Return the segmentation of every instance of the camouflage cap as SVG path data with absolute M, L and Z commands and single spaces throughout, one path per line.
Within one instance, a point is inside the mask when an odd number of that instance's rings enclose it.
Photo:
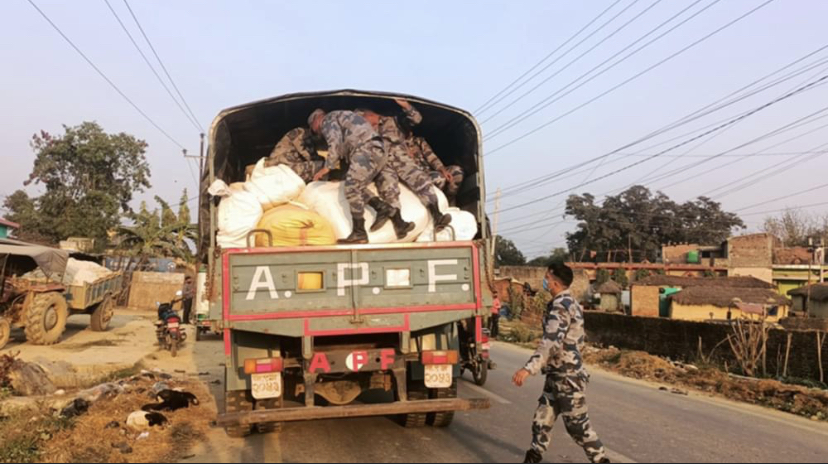
M 310 115 L 307 122 L 309 126 L 312 126 L 313 122 L 316 118 L 317 116 L 325 114 L 324 110 L 320 109 L 315 109 Z

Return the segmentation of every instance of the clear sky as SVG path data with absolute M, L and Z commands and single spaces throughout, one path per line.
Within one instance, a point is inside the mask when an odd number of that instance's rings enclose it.
M 202 126 L 207 127 L 220 109 L 253 100 L 298 91 L 346 88 L 398 91 L 441 101 L 473 111 L 612 5 L 605 15 L 540 67 L 562 57 L 535 79 L 479 117 L 484 131 L 488 193 L 606 154 L 704 106 L 827 44 L 828 0 L 777 0 L 659 67 L 504 149 L 494 150 L 517 137 L 576 108 L 767 1 L 764 0 L 610 0 L 354 2 L 177 1 L 133 0 L 129 3 Z M 828 73 L 828 60 L 809 72 L 687 126 L 537 188 L 502 198 L 502 210 L 600 179 L 573 192 L 603 194 L 653 174 L 658 175 L 686 165 L 672 177 L 648 184 L 681 201 L 708 192 L 734 210 L 822 185 L 828 165 L 825 154 L 800 154 L 828 142 L 826 120 L 813 119 L 796 129 L 726 154 L 753 155 L 742 159 L 726 156 L 692 167 L 706 156 L 722 153 L 825 107 L 827 86 L 817 87 L 753 115 L 711 140 L 704 139 L 602 180 L 604 175 L 690 138 L 692 134 L 655 148 L 650 146 L 753 109 Z M 60 132 L 62 126 L 95 119 L 109 132 L 125 131 L 148 141 L 154 194 L 176 201 L 185 186 L 194 193 L 194 178 L 178 148 L 121 99 L 48 24 L 26 0 L 0 1 L 0 52 L 3 113 L 0 128 L 0 196 L 21 188 L 34 157 L 27 143 L 37 130 Z M 33 0 L 143 111 L 193 153 L 198 151 L 198 133 L 151 74 L 103 0 Z M 500 214 L 501 230 L 531 256 L 561 245 L 571 222 L 557 224 L 563 194 Z M 614 63 L 616 58 L 579 81 L 571 83 L 687 7 L 688 11 L 622 54 L 629 54 L 708 5 L 713 6 L 609 71 L 568 94 L 577 85 Z M 827 188 L 742 211 L 754 213 L 821 202 Z M 561 99 L 498 135 L 495 129 L 557 91 Z M 122 0 L 108 0 L 149 56 L 153 59 Z M 498 111 L 554 73 L 554 77 L 487 122 Z M 745 189 L 737 180 L 771 166 Z M 752 213 L 743 218 L 755 229 L 765 215 Z M 801 63 L 808 64 L 828 57 L 828 49 Z M 813 207 L 810 212 L 823 214 L 828 207 Z M 780 142 L 813 131 L 786 144 Z

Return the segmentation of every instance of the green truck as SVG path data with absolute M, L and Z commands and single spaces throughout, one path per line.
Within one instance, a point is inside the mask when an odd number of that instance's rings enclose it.
M 366 108 L 389 114 L 399 110 L 393 98 L 407 98 L 423 115 L 423 122 L 414 131 L 426 138 L 445 163 L 463 166 L 466 177 L 456 201 L 458 207 L 475 215 L 480 231 L 473 241 L 318 247 L 219 249 L 216 245 L 217 201 L 204 193 L 200 213 L 203 261 L 208 265 L 207 293 L 210 306 L 210 319 L 223 336 L 226 359 L 225 411 L 217 420 L 232 437 L 277 430 L 283 422 L 380 415 L 397 417 L 404 426 L 449 426 L 455 411 L 488 408 L 488 400 L 458 398 L 457 382 L 460 375 L 460 337 L 467 336 L 477 343 L 485 341 L 482 326 L 491 306 L 491 239 L 485 212 L 485 195 L 481 136 L 478 124 L 468 112 L 439 103 L 399 94 L 347 90 L 327 92 L 292 94 L 223 110 L 211 124 L 204 189 L 218 178 L 229 184 L 244 180 L 245 167 L 268 155 L 275 143 L 289 130 L 306 124 L 307 117 L 316 107 L 328 110 Z

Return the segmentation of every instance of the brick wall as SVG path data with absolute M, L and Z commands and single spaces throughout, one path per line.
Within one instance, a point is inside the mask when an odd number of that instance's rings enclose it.
M 682 244 L 680 245 L 668 245 L 662 246 L 662 261 L 666 264 L 683 264 L 687 263 L 687 256 L 690 251 L 698 250 L 700 245 L 692 244 Z
M 773 248 L 774 240 L 772 236 L 768 234 L 753 234 L 737 237 L 733 237 L 728 240 L 728 256 L 731 268 L 760 268 L 765 267 L 770 268 L 773 263 Z
M 501 266 L 499 269 L 499 277 L 503 278 L 508 277 L 524 282 L 528 282 L 534 290 L 542 289 L 542 281 L 546 272 L 546 267 L 518 266 Z
M 712 348 L 733 333 L 729 325 L 670 320 L 657 318 L 638 317 L 592 312 L 587 312 L 586 317 L 586 328 L 589 341 L 625 349 L 645 351 L 655 355 L 671 357 L 671 359 L 692 362 L 697 359 L 699 339 L 701 337 L 705 355 L 709 355 Z M 789 364 L 789 376 L 815 380 L 819 380 L 819 373 L 816 338 L 816 332 L 792 331 L 774 329 L 770 331 L 768 346 L 768 373 L 773 377 L 777 372 L 782 373 L 788 333 L 792 333 L 792 340 Z M 729 347 L 726 343 L 717 349 L 713 358 L 718 363 L 728 362 L 732 367 L 736 362 Z M 822 349 L 823 368 L 828 374 L 828 341 Z
M 651 286 L 633 285 L 631 292 L 631 310 L 633 316 L 652 317 L 659 317 L 659 304 L 660 294 L 659 287 Z

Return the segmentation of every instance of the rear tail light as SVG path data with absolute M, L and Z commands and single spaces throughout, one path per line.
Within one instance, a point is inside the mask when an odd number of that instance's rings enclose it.
M 260 359 L 248 359 L 244 361 L 244 370 L 246 374 L 257 374 L 279 372 L 283 372 L 283 362 L 282 358 L 264 358 Z
M 422 364 L 427 365 L 453 365 L 458 363 L 459 355 L 457 351 L 427 351 L 422 353 Z

